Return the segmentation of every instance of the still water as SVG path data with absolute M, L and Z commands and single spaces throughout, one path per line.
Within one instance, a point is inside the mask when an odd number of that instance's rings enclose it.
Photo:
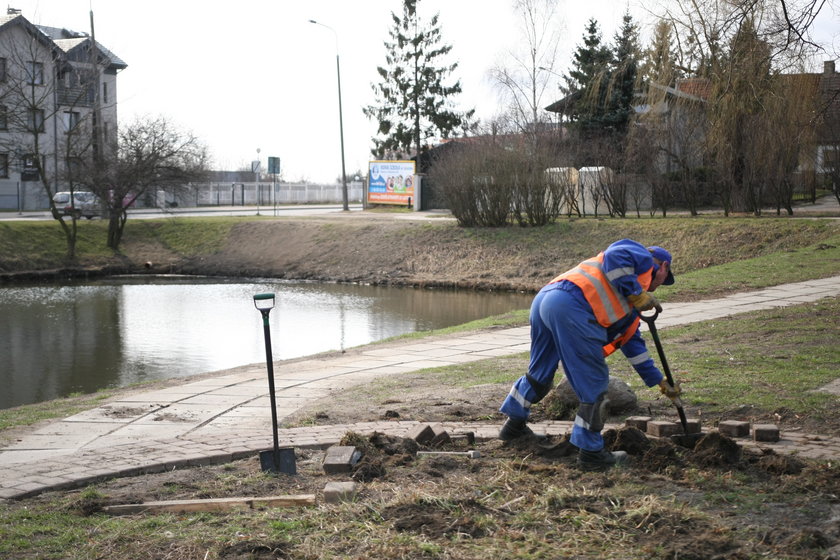
M 85 393 L 147 381 L 181 377 L 266 361 L 262 317 L 253 304 L 254 293 L 275 292 L 276 304 L 270 315 L 271 341 L 275 361 L 347 348 L 406 333 L 441 328 L 529 306 L 533 295 L 508 293 L 484 293 L 316 283 L 292 283 L 269 280 L 252 281 L 143 276 L 112 278 L 94 282 L 0 288 L 0 409 L 48 400 L 76 392 Z

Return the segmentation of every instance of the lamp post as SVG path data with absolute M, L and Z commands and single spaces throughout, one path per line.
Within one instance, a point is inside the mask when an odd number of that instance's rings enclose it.
M 275 293 L 254 294 L 253 298 L 256 309 L 260 311 L 263 319 L 266 355 L 273 434 L 273 450 L 259 452 L 262 471 L 275 472 L 282 472 L 288 474 L 296 474 L 294 451 L 292 448 L 279 448 L 278 428 L 276 408 L 275 389 L 273 369 L 273 359 L 271 345 L 269 321 L 269 314 L 275 303 Z
M 331 27 L 310 18 L 310 23 L 324 27 L 332 31 L 335 37 L 336 49 L 336 62 L 337 74 L 338 94 L 339 114 L 340 134 L 341 156 L 342 187 L 343 207 L 344 212 L 349 210 L 348 199 L 348 191 L 345 168 L 344 138 L 343 133 L 343 121 L 342 110 L 341 89 L 340 66 L 338 43 L 338 36 L 336 31 Z

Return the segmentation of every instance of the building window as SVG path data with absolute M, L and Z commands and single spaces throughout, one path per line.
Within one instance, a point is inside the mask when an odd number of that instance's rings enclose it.
M 823 170 L 826 172 L 832 172 L 840 168 L 840 148 L 836 147 L 825 147 L 823 151 Z
M 9 157 L 7 153 L 0 153 L 0 178 L 9 178 Z
M 8 118 L 7 107 L 4 105 L 0 105 L 0 130 L 8 130 Z
M 80 113 L 76 111 L 65 111 L 63 115 L 63 119 L 64 129 L 67 132 L 71 131 L 76 128 L 79 123 L 80 117 Z
M 34 109 L 30 110 L 28 118 L 28 132 L 35 132 L 39 133 L 45 131 L 44 122 L 44 110 L 40 109 Z
M 33 61 L 29 61 L 26 68 L 28 83 L 35 85 L 43 85 L 44 81 L 43 63 Z
M 102 86 L 103 86 L 102 94 L 103 98 L 103 103 L 107 103 L 109 102 L 108 97 L 108 84 L 107 82 L 103 82 Z
M 7 59 L 5 58 L 0 58 L 0 82 L 5 82 L 7 78 L 6 73 L 7 63 Z

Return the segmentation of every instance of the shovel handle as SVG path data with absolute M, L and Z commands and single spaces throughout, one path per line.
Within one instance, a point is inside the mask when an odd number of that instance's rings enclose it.
M 644 320 L 648 325 L 652 326 L 656 318 L 659 316 L 660 312 L 659 310 L 654 308 L 654 314 L 649 316 L 647 316 L 640 312 L 639 314 L 642 320 Z
M 651 336 L 653 339 L 665 373 L 666 378 L 671 385 L 674 386 L 674 381 L 660 340 L 658 334 L 655 324 L 655 320 L 659 314 L 658 309 L 653 315 L 647 316 L 640 313 L 640 318 L 647 323 Z
M 664 372 L 667 381 L 673 387 L 675 384 L 655 325 L 655 320 L 660 313 L 657 309 L 653 315 L 647 316 L 641 313 L 639 314 L 642 320 L 646 322 L 656 347 Z M 681 400 L 678 397 L 672 400 L 677 410 L 684 432 L 687 433 L 687 421 Z

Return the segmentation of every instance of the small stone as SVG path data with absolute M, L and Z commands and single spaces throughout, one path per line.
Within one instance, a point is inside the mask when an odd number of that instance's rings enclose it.
M 473 445 L 475 442 L 475 434 L 471 431 L 466 432 L 450 434 L 450 437 L 453 442 L 464 442 L 468 445 Z
M 361 457 L 361 452 L 357 451 L 355 446 L 333 446 L 327 449 L 323 465 L 324 472 L 328 474 L 348 473 L 352 471 L 352 467 L 358 462 Z
M 728 421 L 721 421 L 718 425 L 718 430 L 720 433 L 729 437 L 744 437 L 749 435 L 750 431 L 750 423 L 743 421 L 726 420 Z
M 440 446 L 450 442 L 451 439 L 449 434 L 444 428 L 437 426 L 439 427 L 433 427 L 434 435 L 428 444 L 431 446 Z
M 430 441 L 435 437 L 435 433 L 431 426 L 427 424 L 421 424 L 409 431 L 405 438 L 412 439 L 420 444 L 424 444 Z
M 672 435 L 680 433 L 681 428 L 677 423 L 668 421 L 649 421 L 647 424 L 647 434 L 657 437 L 668 437 Z
M 607 394 L 605 398 L 607 408 L 610 413 L 616 414 L 626 411 L 633 410 L 637 405 L 638 399 L 635 393 L 626 382 L 617 377 L 610 376 L 608 383 Z M 560 402 L 570 407 L 578 408 L 579 400 L 565 376 L 557 385 L 554 391 L 556 396 Z
M 647 430 L 647 423 L 651 421 L 653 417 L 647 416 L 630 416 L 625 421 L 625 427 L 632 427 L 644 432 Z
M 778 427 L 774 424 L 758 424 L 753 426 L 753 439 L 757 442 L 778 442 L 780 438 L 780 432 Z
M 338 482 L 334 481 L 327 483 L 323 491 L 324 499 L 325 503 L 337 503 L 343 501 L 351 500 L 355 497 L 358 485 L 354 482 Z
M 697 434 L 702 433 L 702 425 L 701 420 L 697 419 L 690 418 L 686 420 L 685 433 L 688 434 Z

